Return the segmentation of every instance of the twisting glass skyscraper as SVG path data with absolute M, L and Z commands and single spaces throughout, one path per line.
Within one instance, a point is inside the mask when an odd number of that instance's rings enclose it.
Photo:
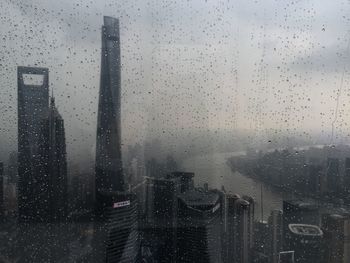
M 94 262 L 137 262 L 139 248 L 137 202 L 136 196 L 126 190 L 122 165 L 121 150 L 121 123 L 120 119 L 121 101 L 120 95 L 121 89 L 120 50 L 119 25 L 119 21 L 111 17 L 104 17 L 104 23 L 102 29 L 101 73 L 98 112 L 96 151 L 95 185 L 96 203 L 96 215 L 94 239 L 94 244 L 95 253 Z
M 96 151 L 96 193 L 98 199 L 98 193 L 104 191 L 124 191 L 124 182 L 121 155 L 121 139 L 120 106 L 121 80 L 120 55 L 119 21 L 111 17 L 104 17 L 104 24 L 102 27 L 102 45 L 101 68 L 101 73 L 98 112 Z

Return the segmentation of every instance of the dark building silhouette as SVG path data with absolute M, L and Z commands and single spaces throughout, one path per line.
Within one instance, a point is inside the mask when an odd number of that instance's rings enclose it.
M 102 28 L 101 72 L 99 98 L 97 128 L 96 153 L 96 176 L 95 180 L 96 194 L 98 200 L 98 191 L 125 191 L 122 165 L 121 148 L 121 122 L 120 118 L 121 110 L 121 100 L 120 96 L 121 90 L 120 49 L 119 26 L 119 21 L 114 18 L 105 16 Z
M 178 214 L 179 218 L 178 227 L 178 249 L 177 262 L 222 262 L 222 225 L 223 225 L 221 213 L 222 205 L 220 195 L 214 191 L 191 190 L 179 195 Z
M 138 258 L 139 243 L 138 230 L 138 204 L 135 194 L 126 191 L 124 176 L 122 165 L 121 144 L 120 98 L 121 86 L 119 21 L 115 18 L 105 16 L 102 31 L 101 73 L 98 110 L 96 152 L 95 185 L 95 215 L 94 238 L 94 262 L 136 262 Z
M 294 259 L 296 263 L 322 262 L 323 256 L 322 250 L 323 240 L 323 232 L 318 226 L 305 224 L 289 224 L 287 229 L 284 234 L 285 250 L 288 251 L 294 251 Z
M 94 239 L 93 243 L 94 255 L 91 262 L 103 262 L 112 263 L 116 262 L 124 263 L 137 262 L 139 257 L 139 250 L 138 219 L 138 204 L 136 200 L 136 195 L 124 192 L 125 193 L 106 192 L 104 193 L 100 193 L 101 203 L 104 205 L 103 210 L 104 212 L 95 223 L 94 230 Z
M 147 240 L 152 240 L 151 245 L 153 253 L 159 262 L 176 262 L 176 253 L 178 242 L 177 228 L 178 226 L 178 197 L 180 194 L 193 189 L 194 185 L 193 178 L 195 173 L 185 172 L 171 172 L 170 174 L 160 177 L 158 174 L 157 177 L 146 177 L 146 225 L 144 231 Z
M 36 200 L 37 213 L 42 221 L 62 221 L 66 219 L 67 215 L 67 171 L 66 148 L 65 134 L 64 121 L 56 108 L 54 99 L 52 96 L 49 110 L 41 122 L 40 141 L 39 146 L 38 157 L 40 158 L 38 167 L 39 169 L 38 177 L 36 181 L 36 187 L 40 187 L 41 191 L 37 193 Z
M 338 214 L 326 214 L 322 216 L 322 230 L 324 234 L 325 242 L 325 246 L 324 263 L 335 263 L 350 262 L 350 218 L 349 214 L 344 215 Z
M 250 198 L 245 198 L 250 200 L 248 201 L 240 197 L 237 195 L 227 195 L 227 210 L 228 208 L 227 217 L 227 249 L 228 251 L 227 262 L 247 263 L 251 261 L 252 253 L 252 248 L 254 244 L 253 239 L 253 214 L 254 208 L 250 207 L 253 206 L 253 200 Z
M 328 158 L 327 161 L 327 168 L 326 172 L 327 178 L 327 191 L 330 192 L 336 192 L 340 190 L 340 184 L 341 186 L 340 178 L 340 174 L 339 159 L 337 158 Z
M 281 210 L 273 210 L 268 220 L 269 234 L 269 262 L 274 263 L 279 263 L 279 254 L 282 250 L 283 234 L 283 218 L 282 216 L 283 214 Z
M 345 190 L 349 195 L 350 191 L 350 158 L 346 158 L 345 161 L 345 166 L 344 183 L 344 188 Z
M 70 189 L 70 204 L 72 209 L 78 214 L 87 210 L 92 210 L 94 201 L 93 198 L 95 189 L 94 188 L 94 184 L 93 177 L 90 173 L 84 174 L 86 173 L 77 173 L 71 176 Z
M 228 262 L 236 262 L 234 261 L 235 257 L 235 254 L 237 254 L 235 247 L 236 241 L 236 236 L 235 232 L 237 228 L 236 226 L 236 222 L 235 217 L 236 219 L 235 210 L 235 202 L 240 199 L 239 195 L 228 194 L 226 195 L 227 205 L 227 246 L 226 251 L 227 249 L 226 255 L 227 253 L 226 260 Z
M 268 256 L 270 252 L 270 247 L 267 242 L 270 242 L 270 238 L 269 227 L 267 221 L 259 220 L 260 221 L 255 221 L 254 226 L 254 247 L 252 255 L 253 259 L 252 262 L 257 263 L 270 263 L 269 258 Z
M 2 162 L 0 162 L 0 220 L 1 220 L 4 214 L 4 167 Z
M 9 156 L 7 166 L 6 173 L 8 177 L 8 183 L 11 184 L 17 184 L 18 178 L 18 156 L 17 152 L 11 152 Z
M 181 186 L 181 193 L 183 193 L 189 190 L 193 190 L 194 188 L 194 173 L 190 172 L 185 172 L 175 171 L 177 172 L 172 172 L 168 177 L 180 178 Z
M 295 255 L 294 251 L 281 251 L 279 255 L 279 259 L 278 263 L 295 263 Z
M 316 204 L 302 200 L 287 200 L 283 202 L 283 234 L 284 238 L 283 243 L 283 251 L 294 251 L 295 262 L 321 262 L 316 260 L 303 261 L 303 258 L 308 259 L 317 259 L 316 250 L 319 255 L 320 252 L 323 233 L 318 227 L 320 220 L 319 209 Z M 303 242 L 309 242 L 310 244 L 309 248 L 302 251 Z M 317 233 L 314 236 L 313 232 Z
M 181 181 L 180 177 L 170 177 L 166 178 L 154 178 L 148 177 L 146 186 L 147 188 L 146 194 L 147 198 L 146 214 L 147 222 L 147 226 L 145 230 L 148 239 L 152 241 L 154 247 L 153 249 L 159 262 L 176 262 L 177 235 L 178 217 L 178 196 L 181 192 Z
M 7 160 L 7 166 L 5 170 L 5 173 L 7 177 L 4 188 L 4 197 L 5 209 L 7 214 L 14 215 L 17 211 L 18 207 L 17 200 L 18 195 L 17 194 L 18 190 L 17 186 L 18 178 L 18 164 L 17 157 L 18 155 L 16 151 L 14 151 L 9 154 L 8 162 Z
M 254 244 L 254 224 L 255 206 L 255 200 L 250 196 L 244 196 L 246 195 L 242 196 L 242 199 L 246 200 L 249 204 L 248 219 L 248 252 L 249 256 L 248 257 L 250 261 L 252 257 L 252 255 Z
M 322 185 L 322 178 L 324 173 L 324 169 L 323 165 L 319 164 L 309 164 L 308 168 L 308 172 L 309 176 L 308 181 L 309 190 L 313 193 L 320 193 L 322 189 L 321 187 Z
M 37 156 L 38 156 L 40 130 L 42 118 L 47 114 L 49 98 L 49 83 L 48 68 L 18 67 L 17 71 L 18 91 L 18 178 L 18 212 L 20 221 L 29 221 L 38 219 L 36 208 L 37 197 L 41 190 L 36 183 L 40 176 L 37 170 L 38 164 Z M 43 75 L 42 84 L 32 83 L 25 83 L 25 75 Z
M 319 213 L 319 209 L 316 204 L 309 202 L 301 200 L 287 200 L 283 201 L 283 226 L 284 230 L 288 230 L 288 225 L 293 223 L 296 224 L 304 224 L 319 225 L 320 220 Z

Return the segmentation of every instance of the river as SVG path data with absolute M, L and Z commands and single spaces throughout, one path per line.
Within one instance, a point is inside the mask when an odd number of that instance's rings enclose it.
M 240 196 L 247 195 L 252 197 L 256 200 L 255 211 L 255 218 L 258 220 L 262 218 L 266 221 L 272 209 L 282 209 L 282 203 L 283 199 L 293 198 L 291 195 L 280 191 L 267 185 L 264 185 L 260 182 L 236 172 L 232 172 L 226 162 L 228 157 L 245 154 L 242 152 L 230 152 L 228 153 L 217 153 L 198 156 L 193 157 L 186 160 L 182 163 L 183 168 L 187 171 L 196 173 L 194 180 L 196 186 L 203 186 L 204 183 L 208 183 L 210 188 L 214 188 L 221 189 L 222 185 L 228 193 L 240 194 Z M 263 205 L 263 209 L 261 209 L 261 202 Z M 261 191 L 262 193 L 262 200 L 261 197 Z

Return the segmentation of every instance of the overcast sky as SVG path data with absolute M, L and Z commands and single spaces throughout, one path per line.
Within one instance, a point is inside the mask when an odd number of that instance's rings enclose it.
M 226 132 L 247 129 L 259 136 L 287 133 L 296 136 L 303 133 L 306 138 L 318 133 L 330 134 L 334 122 L 334 138 L 349 143 L 350 123 L 349 57 L 350 1 L 308 0 L 296 1 L 278 0 L 192 1 L 130 0 L 86 1 L 64 0 L 57 1 L 39 0 L 1 0 L 0 5 L 0 32 L 1 36 L 0 63 L 0 157 L 8 156 L 8 149 L 17 149 L 17 90 L 16 65 L 49 67 L 50 73 L 50 87 L 54 92 L 59 110 L 65 121 L 68 152 L 72 157 L 88 152 L 93 154 L 95 141 L 97 98 L 99 87 L 101 28 L 104 14 L 120 18 L 122 65 L 122 136 L 125 144 L 143 141 L 147 137 L 175 137 L 180 134 L 210 131 Z M 337 110 L 337 99 L 340 90 Z

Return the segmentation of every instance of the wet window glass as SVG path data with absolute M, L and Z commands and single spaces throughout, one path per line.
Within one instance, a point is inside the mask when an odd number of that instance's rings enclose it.
M 343 0 L 238 0 L 234 1 L 120 0 L 1 0 L 0 8 L 0 262 L 105 262 L 296 263 L 350 263 L 350 64 L 350 2 Z

